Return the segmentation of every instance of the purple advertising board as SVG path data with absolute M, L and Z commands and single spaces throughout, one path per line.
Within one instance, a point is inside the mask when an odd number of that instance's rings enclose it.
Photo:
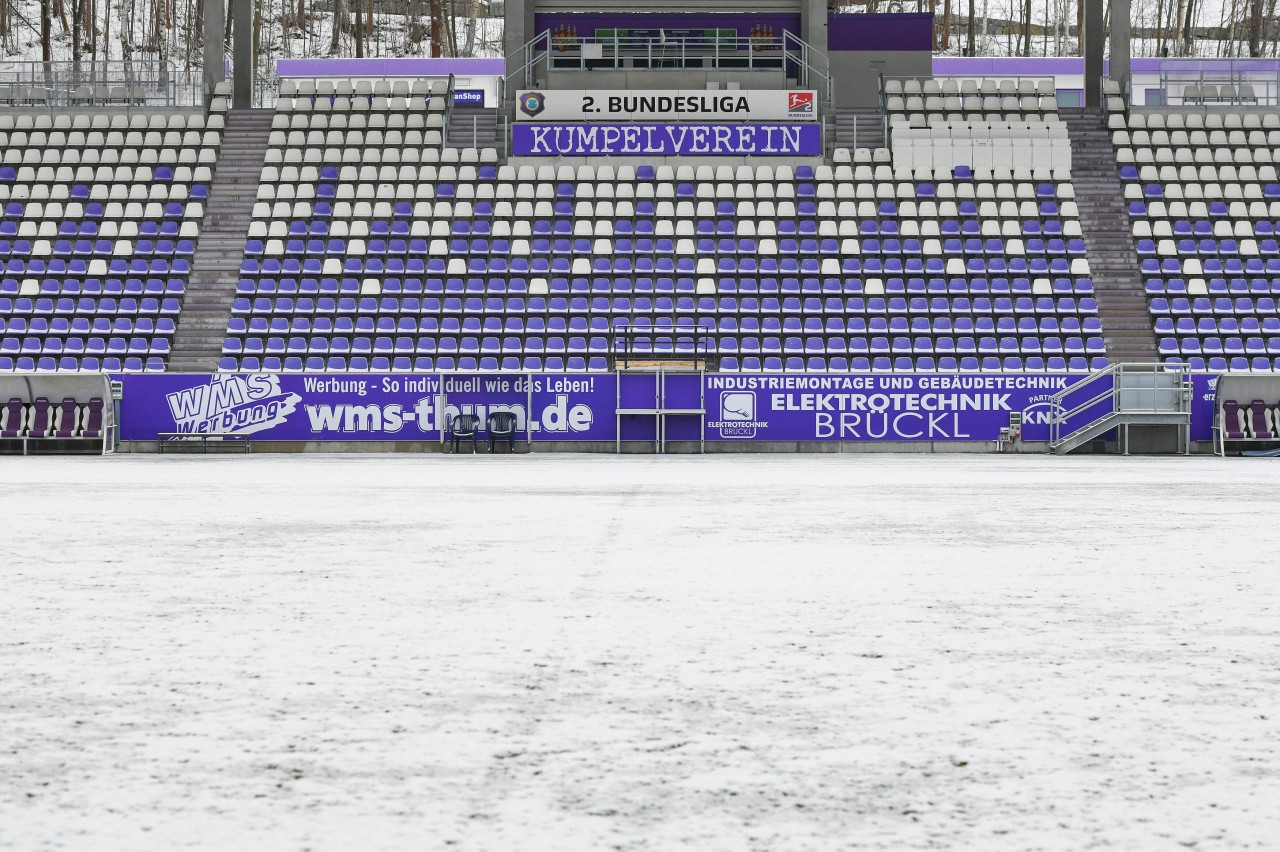
M 161 433 L 248 434 L 261 441 L 439 441 L 442 425 L 458 413 L 474 413 L 484 422 L 488 414 L 502 409 L 516 414 L 518 431 L 537 441 L 615 441 L 620 423 L 622 440 L 654 440 L 657 418 L 644 413 L 618 414 L 619 409 L 639 413 L 660 406 L 687 411 L 705 408 L 705 420 L 686 414 L 669 419 L 666 432 L 670 440 L 698 440 L 704 425 L 706 441 L 992 442 L 1014 413 L 1022 414 L 1025 441 L 1048 441 L 1052 395 L 1084 378 L 1065 374 L 705 374 L 670 374 L 660 386 L 655 373 L 305 374 L 123 374 L 121 439 L 152 442 Z M 1193 380 L 1192 440 L 1211 441 L 1216 376 L 1194 375 Z M 1064 404 L 1069 409 L 1105 392 L 1105 375 L 1071 393 Z M 1065 435 L 1110 410 L 1107 402 L 1086 409 L 1062 431 Z
M 512 126 L 512 148 L 514 156 L 784 156 L 819 156 L 822 152 L 821 128 L 818 124 L 776 123 L 634 123 L 519 123 Z
M 1217 375 L 1193 374 L 1191 378 L 1192 382 L 1191 421 L 1190 437 L 1192 441 L 1213 441 L 1213 427 L 1216 415 L 1216 391 Z
M 442 425 L 458 413 L 474 413 L 485 423 L 488 414 L 502 409 L 516 414 L 519 433 L 529 428 L 534 440 L 613 440 L 615 436 L 616 380 L 614 374 L 281 374 L 254 373 L 182 374 L 124 374 L 121 419 L 121 440 L 152 441 L 161 433 L 215 434 L 224 433 L 248 434 L 259 440 L 295 441 L 440 440 Z
M 922 374 L 770 375 L 710 374 L 706 378 L 707 440 L 752 441 L 994 441 L 1015 412 L 1023 414 L 1023 440 L 1046 441 L 1049 437 L 1050 396 L 1079 380 L 1081 376 L 1032 374 Z

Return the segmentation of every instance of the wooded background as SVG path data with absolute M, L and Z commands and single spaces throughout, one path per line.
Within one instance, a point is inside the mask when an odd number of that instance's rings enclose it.
M 254 0 L 254 39 L 258 67 L 269 77 L 277 59 L 306 57 L 425 56 L 502 56 L 502 5 L 494 0 Z M 124 59 L 167 59 L 186 71 L 201 67 L 203 0 L 0 0 L 0 59 L 34 61 Z M 1082 7 L 1078 0 L 922 0 L 920 6 L 935 13 L 935 51 L 942 55 L 1015 56 L 1079 56 Z M 1132 0 L 1133 56 L 1261 57 L 1278 55 L 1280 31 L 1276 18 L 1278 0 Z M 837 11 L 915 11 L 916 3 L 896 0 L 833 3 Z M 231 36 L 229 18 L 223 36 Z

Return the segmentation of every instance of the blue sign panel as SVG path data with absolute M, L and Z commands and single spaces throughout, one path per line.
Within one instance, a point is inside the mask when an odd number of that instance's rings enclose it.
M 817 156 L 822 154 L 821 128 L 818 124 L 766 123 L 664 123 L 660 124 L 635 122 L 611 124 L 572 124 L 526 123 L 513 126 L 513 155 L 520 156 Z
M 120 437 L 124 440 L 151 441 L 160 433 L 213 434 L 223 433 L 248 434 L 259 440 L 298 441 L 325 440 L 379 440 L 418 441 L 439 439 L 442 427 L 458 414 L 476 414 L 483 424 L 495 410 L 515 413 L 518 431 L 524 434 L 527 424 L 535 440 L 614 440 L 615 432 L 615 374 L 242 374 L 126 374 Z
M 453 97 L 453 103 L 455 107 L 472 107 L 479 108 L 484 107 L 485 103 L 484 92 L 482 89 L 455 89 Z
M 706 413 L 677 415 L 667 423 L 669 439 L 696 441 L 705 427 L 706 441 L 993 442 L 1015 414 L 1021 415 L 1023 440 L 1048 441 L 1052 396 L 1085 377 L 1065 374 L 758 374 L 730 373 L 669 375 L 663 392 L 652 373 L 586 373 L 306 374 L 211 374 L 126 374 L 117 378 L 123 383 L 121 439 L 151 442 L 160 433 L 249 434 L 260 440 L 298 441 L 339 440 L 423 441 L 439 439 L 442 426 L 458 414 L 476 414 L 483 424 L 493 411 L 514 412 L 521 434 L 528 428 L 533 441 L 615 441 L 620 423 L 622 440 L 653 440 L 655 416 L 633 412 L 654 409 L 660 396 L 668 409 Z M 1214 415 L 1214 376 L 1193 376 L 1192 439 L 1209 441 Z M 1078 388 L 1064 403 L 1068 409 L 1104 394 L 1110 374 Z M 1061 432 L 1067 434 L 1110 410 L 1102 401 L 1081 411 Z
M 1023 415 L 1023 439 L 1042 442 L 1049 439 L 1050 396 L 1079 380 L 1081 376 L 1030 374 L 969 374 L 767 375 L 715 374 L 706 376 L 707 440 L 820 441 L 995 441 L 1014 413 Z

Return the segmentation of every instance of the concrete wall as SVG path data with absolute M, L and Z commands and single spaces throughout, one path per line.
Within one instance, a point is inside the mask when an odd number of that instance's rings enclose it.
M 841 51 L 830 54 L 832 70 L 836 88 L 836 104 L 840 107 L 871 107 L 879 105 L 879 74 L 883 73 L 886 77 L 901 76 L 928 76 L 932 74 L 932 57 L 930 53 L 922 51 Z
M 755 442 L 709 441 L 704 445 L 707 454 L 782 453 L 950 453 L 996 453 L 995 442 Z M 262 442 L 253 442 L 253 453 L 439 453 L 445 450 L 439 442 L 354 441 L 350 442 Z M 535 443 L 533 451 L 539 453 L 586 453 L 611 454 L 615 452 L 615 443 L 611 441 L 573 442 L 540 442 Z M 1026 442 L 1008 448 L 1005 452 L 1017 454 L 1045 454 L 1049 446 L 1042 442 Z M 653 441 L 623 441 L 623 454 L 653 454 Z M 122 442 L 119 452 L 156 453 L 156 442 Z M 697 441 L 668 441 L 668 454 L 698 453 Z M 198 445 L 194 444 L 189 448 L 166 445 L 166 453 L 199 452 Z M 214 448 L 210 452 L 243 453 L 243 445 L 235 444 L 223 449 Z M 517 453 L 529 452 L 527 444 L 517 440 Z M 1101 450 L 1104 445 L 1099 441 L 1092 449 Z
M 851 453 L 908 454 L 990 454 L 998 452 L 995 442 L 749 442 L 709 441 L 704 445 L 706 454 L 796 453 L 847 454 Z M 252 453 L 440 453 L 444 451 L 438 442 L 377 442 L 373 441 L 333 442 L 262 442 L 252 443 Z M 1132 429 L 1130 452 L 1134 455 L 1180 453 L 1171 430 L 1159 430 L 1151 434 L 1140 434 L 1139 426 Z M 615 442 L 536 442 L 533 452 L 615 454 Z M 1046 442 L 1021 442 L 1004 450 L 1004 454 L 1041 455 L 1050 452 Z M 1116 442 L 1094 441 L 1076 450 L 1075 454 L 1118 453 Z M 116 452 L 135 453 L 157 453 L 156 442 L 121 442 Z M 654 454 L 653 441 L 623 441 L 622 454 Z M 668 441 L 667 454 L 696 454 L 699 448 L 696 441 Z M 1211 442 L 1191 442 L 1191 454 L 1211 456 L 1216 450 Z M 244 454 L 243 445 L 236 443 L 223 448 L 211 445 L 210 454 Z M 189 447 L 166 446 L 166 454 L 199 453 L 199 445 L 194 443 Z M 517 440 L 517 455 L 529 452 L 526 443 Z M 506 453 L 505 445 L 497 453 Z M 481 441 L 481 453 L 486 450 Z

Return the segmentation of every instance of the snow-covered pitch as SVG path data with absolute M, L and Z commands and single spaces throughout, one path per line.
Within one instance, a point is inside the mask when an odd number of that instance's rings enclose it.
M 905 850 L 1276 849 L 1280 839 L 1280 466 L 1267 460 L 943 456 L 473 457 L 307 456 L 0 459 L 0 572 L 0 848 L 15 849 Z

